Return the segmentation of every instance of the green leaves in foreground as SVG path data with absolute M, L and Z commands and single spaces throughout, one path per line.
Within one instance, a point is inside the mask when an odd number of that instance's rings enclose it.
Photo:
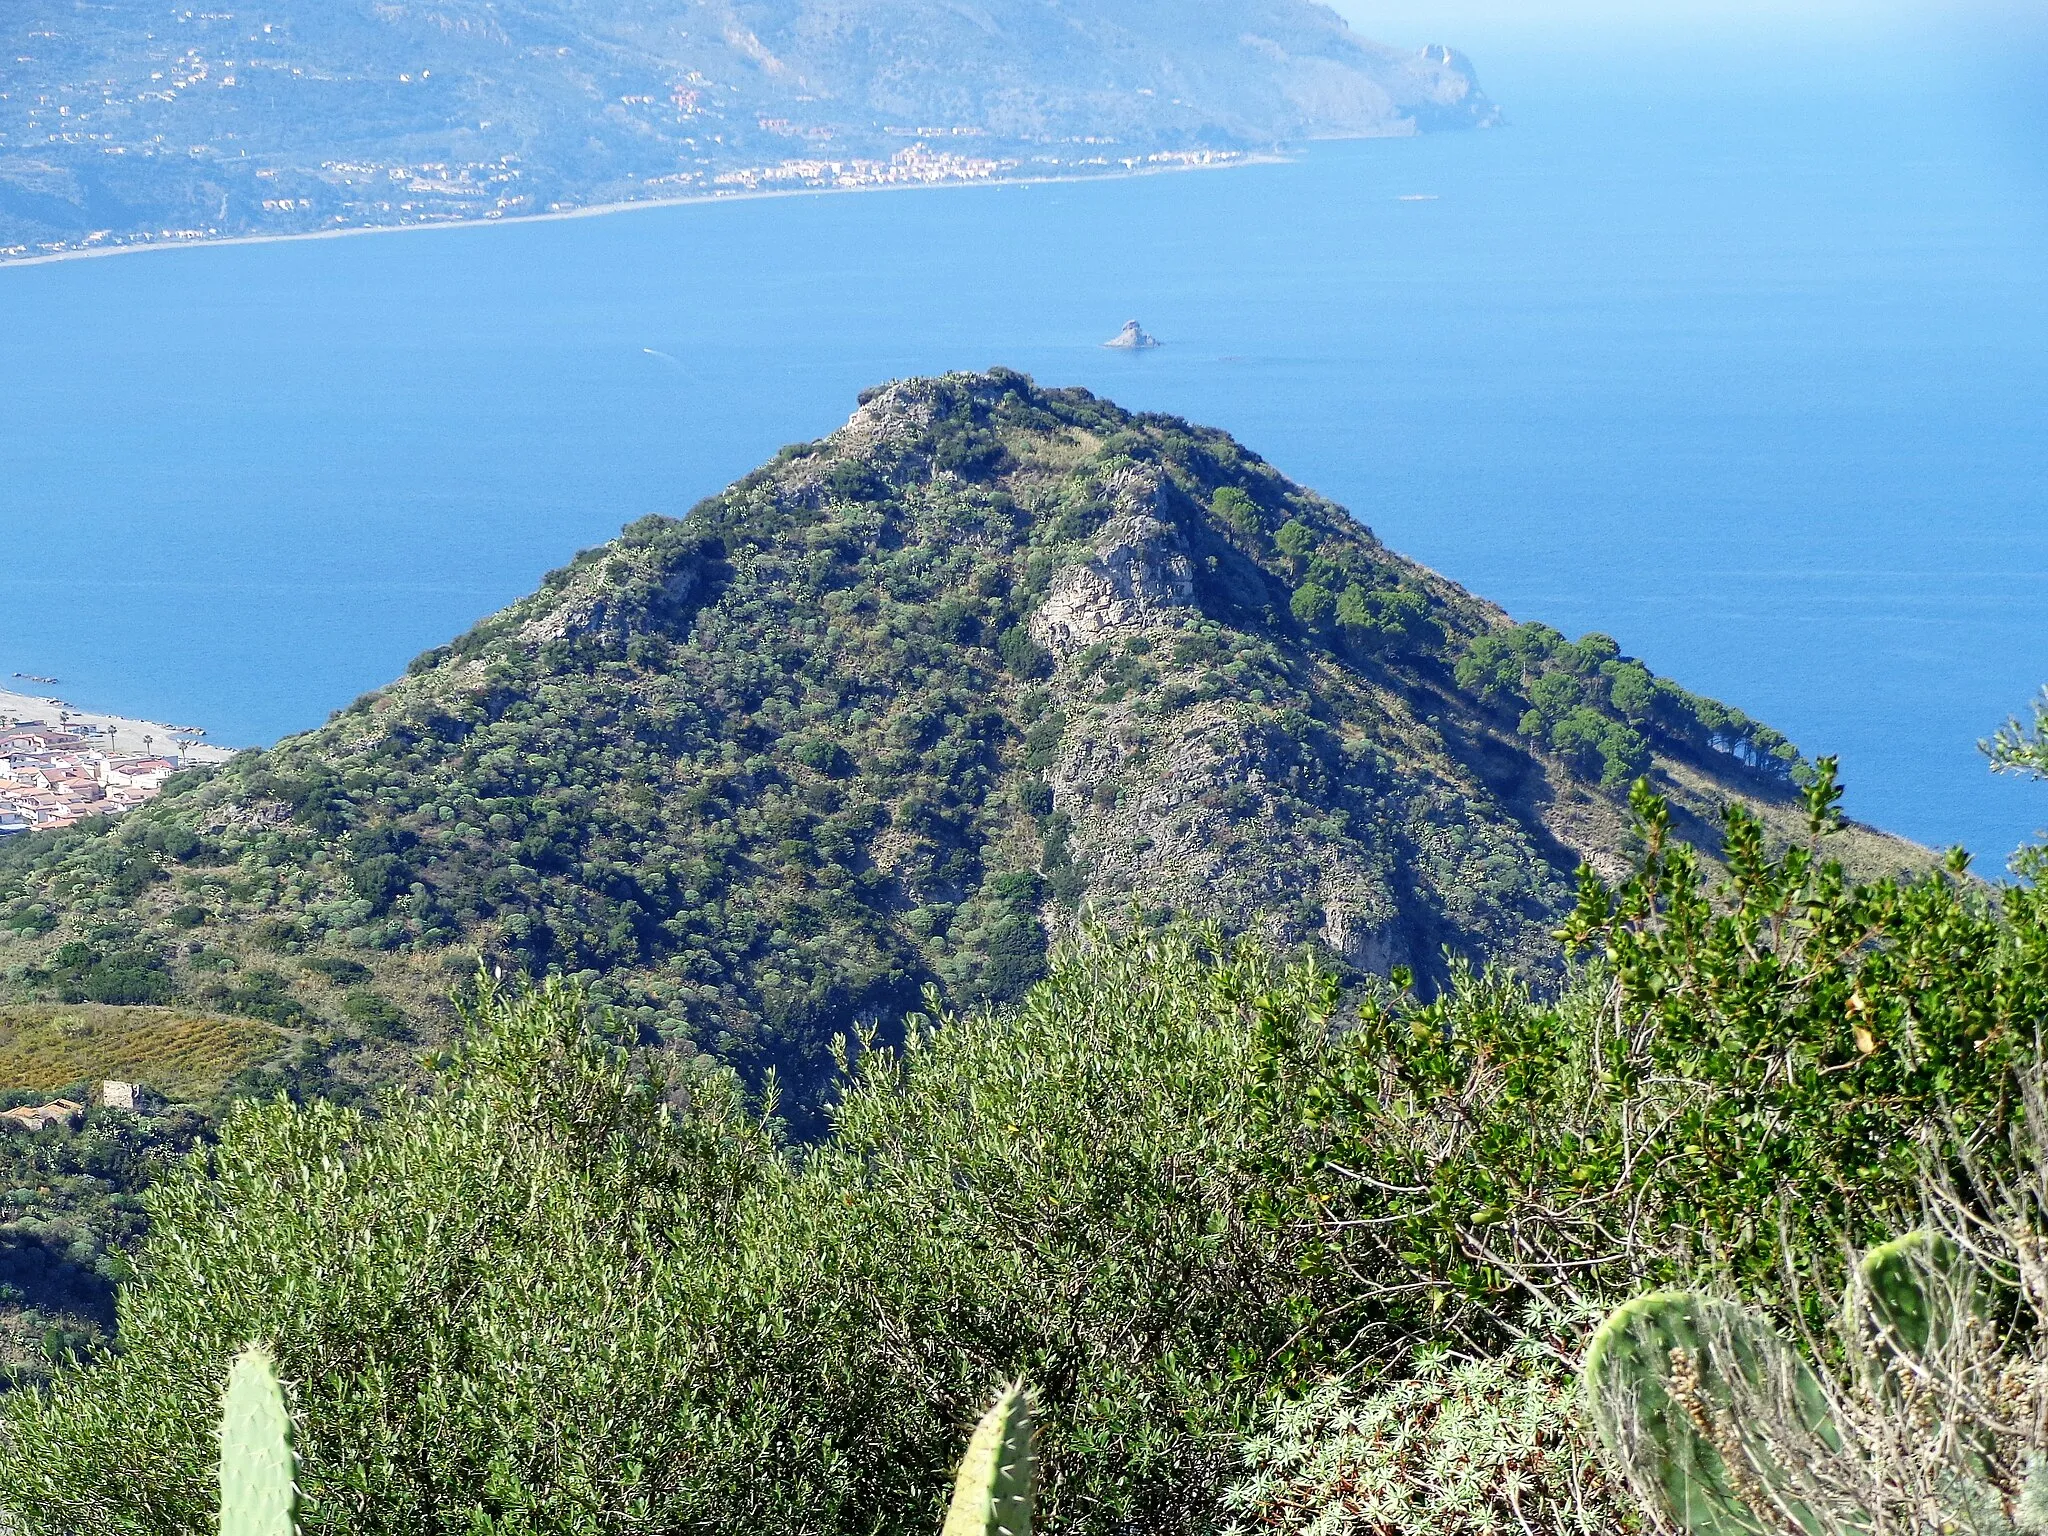
M 1833 1326 L 1833 1289 L 1846 1275 L 1844 1243 L 1870 1245 L 1916 1222 L 1923 1149 L 1956 1128 L 1996 1166 L 2012 1119 L 2011 1070 L 2033 1051 L 2034 1021 L 2048 1015 L 2048 880 L 1993 890 L 1948 871 L 1860 882 L 1824 853 L 1840 818 L 1834 762 L 1821 759 L 1806 800 L 1812 846 L 1781 847 L 1755 815 L 1730 806 L 1719 873 L 1679 837 L 1678 811 L 1640 784 L 1633 802 L 1643 852 L 1633 873 L 1611 885 L 1589 868 L 1564 939 L 1589 961 L 1553 1001 L 1506 967 L 1454 971 L 1438 995 L 1363 995 L 1357 1024 L 1296 1065 L 1280 1033 L 1261 1087 L 1273 1119 L 1298 1124 L 1318 1147 L 1309 1164 L 1273 1162 L 1267 1174 L 1275 1189 L 1298 1187 L 1318 1211 L 1332 1264 L 1471 1309 L 1505 1342 L 1532 1294 L 1559 1309 L 1604 1312 L 1630 1297 L 1713 1273 L 1734 1291 L 1764 1302 L 1786 1301 L 1785 1249 L 1813 1267 L 1801 1288 L 1811 1328 Z
M 2032 719 L 2024 722 L 2017 716 L 2011 718 L 1988 739 L 1979 743 L 1980 750 L 1989 758 L 1994 772 L 2025 775 L 2037 779 L 2048 777 L 2048 688 L 2032 704 Z
M 222 1366 L 250 1339 L 263 1339 L 294 1389 L 303 1536 L 472 1536 L 482 1528 L 601 1536 L 850 1536 L 939 1530 L 966 1435 L 1005 1378 L 1037 1384 L 1035 1520 L 1068 1536 L 1205 1536 L 1239 1467 L 1240 1432 L 1294 1370 L 1322 1366 L 1373 1316 L 1380 1287 L 1316 1270 L 1301 1207 L 1270 1196 L 1265 1160 L 1295 1161 L 1296 1144 L 1253 1103 L 1262 1017 L 1312 1051 L 1333 1006 L 1326 974 L 1191 930 L 1075 945 L 1018 1009 L 917 1021 L 899 1051 L 855 1041 L 831 1139 L 797 1153 L 778 1144 L 730 1075 L 627 1054 L 598 1036 L 574 986 L 481 992 L 471 1032 L 430 1096 L 391 1094 L 374 1114 L 324 1103 L 240 1105 L 203 1156 L 153 1187 L 154 1226 L 122 1295 L 121 1346 L 0 1403 L 0 1508 L 31 1511 L 23 1536 L 200 1536 L 213 1530 Z
M 954 1494 L 943 1529 L 943 1536 L 1031 1536 L 1036 1465 L 1034 1439 L 1034 1404 L 1028 1388 L 1020 1381 L 1010 1385 L 977 1426 L 958 1471 Z
M 296 1464 L 290 1420 L 272 1359 L 267 1350 L 258 1344 L 243 1351 L 230 1370 L 220 1421 L 220 1536 L 293 1536 L 296 1501 Z

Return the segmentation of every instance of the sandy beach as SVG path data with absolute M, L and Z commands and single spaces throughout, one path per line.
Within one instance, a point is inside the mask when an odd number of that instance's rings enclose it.
M 940 191 L 973 187 L 1050 185 L 1289 163 L 1287 155 L 1248 152 L 1214 162 L 1143 165 L 1110 171 L 1045 175 L 1004 175 L 931 182 L 864 186 L 795 187 L 703 192 L 684 196 L 637 199 L 530 214 L 447 219 L 410 224 L 370 225 L 291 233 L 244 235 L 150 241 L 72 249 L 30 256 L 0 257 L 0 269 L 171 250 L 336 239 L 364 236 L 456 230 L 505 225 L 563 221 L 691 205 L 710 205 L 784 198 Z
M 53 726 L 86 727 L 96 747 L 119 753 L 149 754 L 174 758 L 185 766 L 221 763 L 235 755 L 234 749 L 208 744 L 191 735 L 191 729 L 81 709 L 48 694 L 31 694 L 14 691 L 12 685 L 0 685 L 0 727 L 31 721 Z

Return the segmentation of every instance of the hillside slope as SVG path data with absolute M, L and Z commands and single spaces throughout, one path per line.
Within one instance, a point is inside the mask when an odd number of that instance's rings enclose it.
M 530 214 L 638 198 L 712 194 L 760 186 L 839 186 L 1110 170 L 1151 157 L 1239 152 L 1320 137 L 1386 135 L 1493 120 L 1468 66 L 1444 48 L 1402 52 L 1357 39 L 1331 11 L 1303 0 L 1123 0 L 986 0 L 971 6 L 924 0 L 679 0 L 658 6 L 587 0 L 273 0 L 202 12 L 140 0 L 15 0 L 0 16 L 8 67 L 0 89 L 0 257 L 87 246 Z
M 298 1029 L 301 1066 L 345 1080 L 396 1071 L 406 1035 L 436 1033 L 447 990 L 477 964 L 579 973 L 644 1036 L 816 1083 L 833 1032 L 894 1018 L 933 983 L 955 1001 L 1009 998 L 1040 973 L 1045 943 L 1086 908 L 1206 913 L 1363 970 L 1441 974 L 1444 948 L 1543 969 L 1579 862 L 1617 869 L 1625 842 L 1624 785 L 1646 771 L 1677 803 L 1682 828 L 1713 847 L 1716 804 L 1739 795 L 1790 835 L 1796 754 L 1772 731 L 1651 675 L 1609 641 L 1525 625 L 1381 545 L 1366 528 L 1222 434 L 1001 372 L 901 382 L 870 392 L 842 431 L 782 455 L 681 519 L 646 518 L 309 734 L 173 781 L 162 800 L 120 822 L 0 852 L 0 968 L 12 993 L 119 1004 L 189 1002 Z M 1840 850 L 1870 870 L 1916 864 L 1913 845 L 1857 829 Z

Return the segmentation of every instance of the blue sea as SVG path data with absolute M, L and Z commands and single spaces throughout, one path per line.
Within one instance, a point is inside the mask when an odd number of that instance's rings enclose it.
M 2048 680 L 2048 71 L 1915 49 L 1820 58 L 1642 59 L 1596 47 L 1477 63 L 1509 119 L 1501 131 L 1315 147 L 1291 163 L 1129 180 L 755 200 L 548 223 L 177 251 L 0 270 L 0 671 L 57 675 L 76 704 L 210 726 L 215 740 L 253 745 L 309 727 L 636 516 L 683 511 L 789 442 L 835 428 L 862 387 L 895 375 L 1000 364 L 1227 429 L 1367 522 L 1383 539 L 1530 620 L 1610 634 L 1653 667 L 1843 759 L 1855 814 L 1931 844 L 1968 843 L 1989 871 L 2048 819 L 2048 787 L 1991 778 L 1974 744 Z M 1124 356 L 1097 345 L 1134 316 L 1168 345 Z

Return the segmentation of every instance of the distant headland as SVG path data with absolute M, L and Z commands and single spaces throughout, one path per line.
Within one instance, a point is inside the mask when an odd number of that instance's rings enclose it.
M 1311 0 L 1221 0 L 1195 9 L 1116 7 L 1107 0 L 1074 0 L 1058 14 L 1012 0 L 966 15 L 941 0 L 903 0 L 881 45 L 850 44 L 822 0 L 796 0 L 749 32 L 700 22 L 701 0 L 650 28 L 599 7 L 571 6 L 551 20 L 509 10 L 486 28 L 448 27 L 426 10 L 324 11 L 317 27 L 279 13 L 255 32 L 235 13 L 181 11 L 165 19 L 136 0 L 49 18 L 48 46 L 16 59 L 0 107 L 0 261 L 48 259 L 74 253 L 558 216 L 646 204 L 786 192 L 1066 178 L 1245 161 L 1291 144 L 1489 126 L 1499 119 L 1464 58 L 1447 48 L 1400 49 L 1369 42 Z

